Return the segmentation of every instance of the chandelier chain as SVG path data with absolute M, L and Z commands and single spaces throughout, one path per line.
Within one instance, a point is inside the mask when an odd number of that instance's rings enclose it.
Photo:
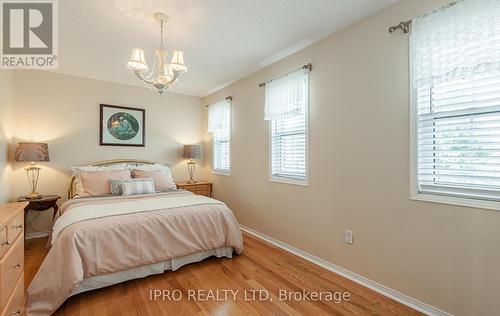
M 160 24 L 160 48 L 164 48 L 164 36 L 163 25 L 163 21 L 161 21 Z

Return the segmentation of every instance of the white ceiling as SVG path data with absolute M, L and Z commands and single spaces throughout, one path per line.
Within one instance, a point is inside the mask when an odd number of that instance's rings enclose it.
M 64 0 L 59 2 L 60 11 L 59 38 L 59 68 L 58 72 L 108 81 L 141 86 L 141 82 L 126 67 L 132 48 L 144 48 L 148 63 L 152 62 L 152 51 L 159 46 L 159 26 L 151 15 L 156 11 L 164 11 L 171 17 L 166 26 L 166 42 L 169 53 L 176 48 L 183 50 L 189 71 L 182 78 L 175 92 L 196 96 L 205 96 L 278 60 L 309 45 L 318 40 L 397 1 L 393 0 Z

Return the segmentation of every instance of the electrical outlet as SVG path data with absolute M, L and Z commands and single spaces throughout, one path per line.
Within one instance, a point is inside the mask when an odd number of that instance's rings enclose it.
M 345 230 L 345 242 L 349 244 L 353 244 L 353 232 L 350 230 Z

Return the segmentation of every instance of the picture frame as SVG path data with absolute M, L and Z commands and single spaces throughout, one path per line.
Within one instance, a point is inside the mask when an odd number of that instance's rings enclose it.
M 100 104 L 100 118 L 99 122 L 100 128 L 100 146 L 124 146 L 145 147 L 146 126 L 145 115 L 145 109 L 105 104 Z

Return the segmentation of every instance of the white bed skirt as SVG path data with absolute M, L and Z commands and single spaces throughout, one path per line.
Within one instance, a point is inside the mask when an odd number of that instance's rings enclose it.
M 145 277 L 151 275 L 160 274 L 168 270 L 174 271 L 187 264 L 201 261 L 209 257 L 214 256 L 219 258 L 223 257 L 232 258 L 233 251 L 233 247 L 222 247 L 215 249 L 209 250 L 196 253 L 171 259 L 167 261 L 138 267 L 103 275 L 87 278 L 80 282 L 75 290 L 71 294 L 71 296 L 84 292 L 109 286 L 131 280 Z

